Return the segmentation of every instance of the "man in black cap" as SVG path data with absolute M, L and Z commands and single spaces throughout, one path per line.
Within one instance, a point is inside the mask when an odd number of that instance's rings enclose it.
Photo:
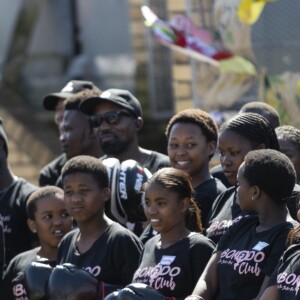
M 119 89 L 109 89 L 102 93 L 99 97 L 91 97 L 82 102 L 79 108 L 81 111 L 89 116 L 91 126 L 98 132 L 102 149 L 105 154 L 101 159 L 109 158 L 111 157 L 116 158 L 121 162 L 131 159 L 135 160 L 141 165 L 152 173 L 161 168 L 170 166 L 169 156 L 152 150 L 145 149 L 139 146 L 138 133 L 141 129 L 143 125 L 142 110 L 139 100 L 127 90 Z M 134 231 L 138 236 L 143 232 L 142 223 L 131 224 L 127 222 L 127 227 Z
M 112 157 L 117 158 L 121 162 L 132 158 L 153 173 L 163 167 L 170 166 L 169 157 L 161 153 L 151 150 L 145 149 L 139 146 L 138 137 L 138 133 L 141 129 L 143 125 L 142 110 L 140 103 L 136 97 L 127 90 L 119 89 L 109 89 L 101 93 L 100 97 L 91 97 L 82 102 L 80 106 L 80 110 L 89 116 L 92 127 L 98 130 L 102 150 L 106 155 L 102 158 Z
M 0 219 L 3 223 L 3 227 L 5 246 L 5 257 L 6 265 L 10 260 L 10 259 L 19 253 L 31 249 L 37 239 L 30 231 L 27 225 L 26 202 L 32 192 L 38 188 L 24 179 L 14 175 L 8 163 L 8 140 L 2 124 L 2 120 L 0 117 L 0 195 Z M 1 248 L 0 250 L 0 257 L 1 255 Z
M 46 110 L 53 111 L 55 112 L 54 121 L 58 127 L 60 133 L 64 112 L 64 108 L 65 100 L 85 90 L 98 92 L 100 94 L 102 90 L 95 86 L 93 82 L 89 81 L 77 80 L 73 80 L 68 82 L 65 86 L 60 92 L 47 94 L 43 100 L 43 105 Z M 52 185 L 56 184 L 60 175 L 62 167 L 66 163 L 67 159 L 66 155 L 67 154 L 63 153 L 48 164 L 40 171 L 39 180 L 39 186 Z

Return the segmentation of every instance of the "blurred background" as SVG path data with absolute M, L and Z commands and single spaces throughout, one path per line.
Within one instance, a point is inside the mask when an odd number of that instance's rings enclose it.
M 220 123 L 234 114 L 246 101 L 264 101 L 272 105 L 280 112 L 282 123 L 300 127 L 300 20 L 299 16 L 300 0 L 283 0 L 267 3 L 258 20 L 253 24 L 242 23 L 237 16 L 237 9 L 241 0 L 84 0 L 24 0 L 20 1 L 0 0 L 0 115 L 4 120 L 4 126 L 9 138 L 10 155 L 9 160 L 16 175 L 23 177 L 36 184 L 39 170 L 60 152 L 57 129 L 53 121 L 53 114 L 42 107 L 42 100 L 45 94 L 60 91 L 67 82 L 72 79 L 92 80 L 101 90 L 114 87 L 127 89 L 134 93 L 141 102 L 144 113 L 145 125 L 140 135 L 141 146 L 166 153 L 166 141 L 164 130 L 169 118 L 175 113 L 188 107 L 198 107 L 212 113 Z M 186 15 L 198 26 L 207 30 L 213 38 L 215 45 L 247 59 L 254 63 L 257 71 L 256 75 L 242 74 L 222 74 L 218 68 L 180 53 L 175 52 L 157 42 L 153 37 L 151 30 L 144 25 L 144 20 L 140 9 L 142 5 L 147 5 L 163 20 L 168 20 L 175 15 Z

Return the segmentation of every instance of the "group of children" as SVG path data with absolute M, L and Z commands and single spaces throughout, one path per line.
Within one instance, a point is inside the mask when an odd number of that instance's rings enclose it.
M 33 262 L 40 261 L 54 268 L 67 263 L 80 267 L 96 278 L 99 284 L 91 297 L 84 298 L 82 290 L 72 295 L 73 299 L 120 299 L 118 293 L 109 294 L 112 290 L 121 291 L 129 284 L 138 284 L 134 287 L 143 295 L 146 286 L 159 292 L 162 297 L 173 299 L 245 299 L 298 299 L 299 283 L 299 228 L 296 219 L 299 205 L 297 195 L 298 191 L 300 131 L 291 126 L 282 126 L 275 129 L 265 117 L 253 112 L 241 112 L 218 128 L 217 124 L 209 114 L 199 109 L 186 109 L 172 117 L 166 127 L 167 151 L 171 165 L 153 173 L 151 178 L 141 187 L 140 202 L 148 221 L 141 237 L 105 215 L 106 204 L 112 197 L 107 166 L 97 158 L 85 155 L 79 155 L 67 160 L 61 172 L 62 189 L 52 186 L 42 187 L 32 193 L 27 202 L 28 227 L 39 237 L 39 246 L 14 257 L 7 266 L 0 290 L 0 299 L 32 299 L 47 299 L 47 286 L 42 280 L 39 289 L 45 293 L 39 298 L 31 286 L 32 278 L 26 279 L 26 268 Z M 223 173 L 231 187 L 227 188 L 220 180 L 212 176 L 209 162 L 218 148 Z M 51 295 L 56 294 L 58 300 L 60 292 L 52 288 Z M 35 276 L 39 277 L 38 267 Z

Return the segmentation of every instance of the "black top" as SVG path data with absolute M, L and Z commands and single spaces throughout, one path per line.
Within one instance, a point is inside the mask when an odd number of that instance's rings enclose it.
M 238 222 L 231 226 L 220 240 L 217 246 L 217 251 L 221 252 L 220 258 L 217 264 L 217 270 L 219 291 L 216 299 L 229 300 L 237 299 L 249 300 L 255 298 L 259 292 L 265 276 L 271 276 L 276 267 L 278 261 L 285 250 L 287 237 L 290 231 L 293 227 L 293 224 L 289 222 L 282 223 L 268 230 L 261 232 L 257 232 L 256 228 L 259 224 L 259 220 L 257 216 L 249 216 L 243 218 Z
M 218 243 L 221 237 L 225 232 L 233 223 L 236 218 L 240 218 L 240 214 L 244 215 L 237 201 L 237 187 L 231 187 L 217 197 L 213 204 L 210 217 L 209 218 L 209 226 L 205 234 L 216 243 Z
M 226 188 L 228 188 L 232 186 L 232 184 L 230 184 L 227 178 L 224 174 L 224 172 L 222 166 L 220 164 L 215 166 L 210 169 L 210 172 L 213 177 L 217 178 L 224 184 Z
M 208 228 L 208 218 L 213 204 L 218 195 L 219 195 L 226 190 L 226 188 L 222 183 L 221 181 L 215 178 L 210 178 L 210 179 L 202 183 L 195 188 L 195 199 L 201 211 L 201 221 L 204 228 Z
M 273 285 L 277 285 L 278 292 L 281 300 L 300 300 L 300 263 L 299 265 L 300 259 L 300 244 L 294 244 L 289 247 L 282 256 L 278 264 L 276 269 L 273 273 L 269 280 L 268 286 Z
M 113 222 L 85 253 L 80 253 L 76 246 L 76 242 L 79 232 L 78 228 L 65 235 L 59 246 L 57 260 L 59 264 L 66 263 L 71 263 L 77 266 L 82 267 L 88 271 L 94 276 L 104 283 L 116 285 L 124 287 L 131 282 L 134 272 L 137 268 L 141 252 L 143 247 L 141 243 L 135 235 L 127 229 L 115 222 Z
M 65 153 L 63 153 L 56 158 L 45 166 L 44 166 L 40 172 L 39 177 L 39 186 L 53 185 L 57 185 L 61 172 L 62 169 L 64 165 L 67 161 L 67 157 L 66 157 Z
M 191 294 L 211 255 L 215 247 L 212 241 L 198 233 L 190 233 L 189 236 L 177 242 L 165 249 L 161 249 L 159 246 L 160 235 L 155 236 L 146 243 L 142 256 L 140 265 L 134 275 L 133 282 L 140 282 L 148 285 L 159 291 L 167 297 L 171 297 L 184 298 Z
M 13 300 L 28 299 L 28 293 L 26 290 L 24 282 L 24 273 L 26 268 L 31 262 L 36 261 L 39 248 L 35 248 L 33 249 L 19 254 L 11 260 L 6 270 L 3 282 L 0 289 L 0 299 Z
M 37 187 L 21 178 L 17 178 L 8 188 L 0 191 L 0 213 L 3 224 L 4 237 L 5 241 L 5 260 L 7 265 L 11 258 L 22 252 L 26 251 L 32 248 L 33 243 L 38 241 L 36 236 L 32 234 L 27 224 L 26 203 L 29 196 Z

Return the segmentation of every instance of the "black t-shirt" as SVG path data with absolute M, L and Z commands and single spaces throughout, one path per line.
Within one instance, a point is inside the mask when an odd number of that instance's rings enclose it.
M 151 153 L 148 159 L 144 162 L 143 167 L 147 168 L 152 174 L 156 172 L 158 170 L 165 167 L 169 167 L 171 166 L 169 158 L 167 155 L 155 151 L 151 151 Z
M 243 213 L 237 201 L 237 187 L 231 187 L 217 197 L 213 204 L 209 218 L 209 226 L 205 234 L 216 243 L 218 243 L 221 237 L 226 231 L 234 222 L 239 220 L 240 216 L 242 216 L 246 213 Z
M 230 184 L 227 178 L 224 174 L 224 171 L 221 165 L 220 164 L 215 166 L 210 169 L 210 172 L 213 177 L 217 178 L 223 183 L 226 188 L 228 188 L 232 186 L 232 184 Z
M 0 289 L 0 299 L 11 300 L 18 300 L 23 299 L 21 300 L 29 299 L 25 288 L 24 279 L 24 273 L 27 266 L 32 262 L 36 260 L 39 248 L 35 248 L 33 249 L 19 254 L 11 260 L 7 268 L 5 273 L 3 282 Z
M 160 239 L 160 235 L 155 236 L 147 242 L 143 251 L 140 264 L 134 275 L 133 282 L 139 282 L 144 283 L 159 291 L 167 297 L 173 297 L 184 298 L 191 294 L 215 247 L 213 242 L 204 236 L 198 233 L 190 233 L 189 236 L 177 242 L 165 249 L 161 249 L 158 245 Z
M 269 286 L 273 285 L 277 285 L 278 292 L 281 300 L 300 300 L 300 244 L 294 244 L 289 247 L 282 256 L 278 264 L 276 269 L 273 273 L 269 280 L 268 285 Z
M 268 230 L 261 232 L 256 232 L 256 228 L 259 224 L 259 220 L 257 216 L 249 216 L 243 218 L 238 222 L 232 225 L 220 240 L 217 246 L 217 251 L 221 252 L 220 258 L 217 264 L 217 270 L 219 290 L 217 300 L 237 300 L 241 299 L 246 300 L 255 298 L 259 292 L 265 276 L 269 276 L 273 273 L 280 258 L 286 248 L 286 242 L 288 234 L 293 227 L 293 224 L 289 222 L 282 223 Z
M 66 157 L 65 153 L 63 153 L 56 158 L 45 166 L 44 166 L 40 172 L 39 177 L 39 186 L 53 185 L 57 185 L 61 172 L 62 169 L 64 165 L 67 161 L 67 157 Z
M 221 181 L 215 178 L 210 178 L 210 179 L 202 183 L 195 188 L 195 198 L 196 202 L 200 208 L 201 212 L 201 221 L 204 228 L 208 228 L 208 219 L 213 203 L 217 197 L 219 195 L 224 192 L 226 188 L 222 183 Z
M 114 221 L 85 253 L 80 253 L 76 246 L 76 240 L 80 231 L 78 228 L 67 234 L 62 240 L 59 246 L 57 260 L 59 264 L 66 263 L 71 263 L 77 266 L 82 267 L 102 282 L 123 287 L 130 283 L 135 270 L 137 269 L 143 246 L 136 236 L 131 232 Z
M 5 243 L 5 260 L 7 265 L 11 258 L 22 252 L 26 251 L 32 248 L 33 243 L 37 242 L 37 238 L 29 229 L 27 223 L 26 202 L 30 194 L 38 188 L 22 178 L 18 178 L 8 187 L 4 190 L 0 190 L 0 216 L 3 223 L 3 227 Z

